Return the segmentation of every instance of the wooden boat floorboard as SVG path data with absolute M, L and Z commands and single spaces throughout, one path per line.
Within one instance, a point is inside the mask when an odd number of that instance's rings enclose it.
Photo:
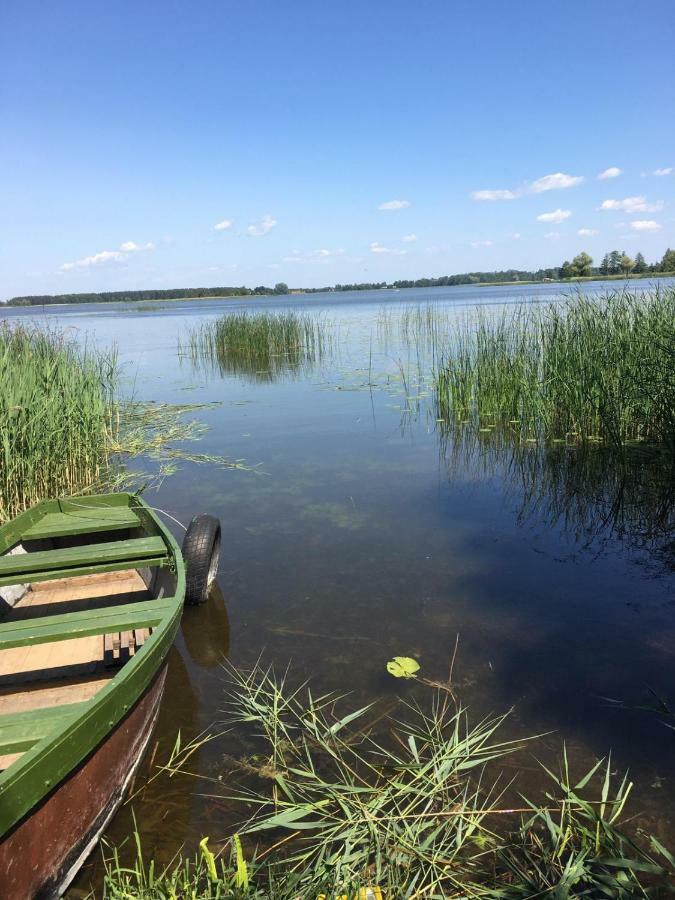
M 105 668 L 105 636 L 93 635 L 48 643 L 30 645 L 0 650 L 0 714 L 88 700 L 114 675 Z M 100 609 L 102 603 L 107 607 L 145 599 L 148 595 L 145 583 L 137 571 L 90 576 L 87 584 L 78 584 L 76 579 L 67 579 L 63 585 L 57 581 L 39 585 L 40 590 L 31 590 L 17 603 L 12 612 L 12 620 L 32 619 L 71 609 L 72 603 L 78 603 L 80 609 Z M 31 687 L 31 682 L 40 681 L 40 687 Z

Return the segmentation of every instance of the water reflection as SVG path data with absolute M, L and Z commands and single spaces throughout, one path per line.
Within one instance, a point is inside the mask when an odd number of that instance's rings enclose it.
M 607 541 L 618 540 L 627 548 L 648 552 L 653 559 L 670 568 L 675 565 L 675 548 L 672 537 L 675 526 L 675 473 L 670 456 L 657 450 L 629 448 L 619 451 L 602 447 L 586 447 L 557 444 L 524 443 L 506 428 L 479 429 L 471 424 L 440 422 L 441 452 L 450 477 L 466 479 L 468 472 L 477 478 L 500 477 L 505 493 L 517 496 L 519 524 L 533 522 L 563 529 L 582 549 L 591 547 L 597 553 Z
M 230 628 L 225 599 L 217 581 L 212 586 L 205 604 L 197 607 L 186 607 L 183 613 L 181 628 L 183 640 L 192 661 L 202 668 L 212 668 L 221 664 L 229 653 L 230 641 Z

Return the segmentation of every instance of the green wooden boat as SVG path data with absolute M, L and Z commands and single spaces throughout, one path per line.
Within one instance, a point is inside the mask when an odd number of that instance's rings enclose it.
M 217 572 L 221 528 L 215 518 L 199 515 L 191 523 L 181 549 L 154 511 L 137 494 L 117 494 L 44 501 L 0 528 L 0 869 L 0 897 L 6 900 L 61 896 L 117 808 L 148 743 L 158 713 L 166 674 L 166 657 L 178 629 L 184 602 L 202 603 Z

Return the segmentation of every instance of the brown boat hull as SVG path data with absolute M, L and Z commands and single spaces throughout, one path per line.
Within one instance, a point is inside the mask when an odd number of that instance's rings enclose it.
M 133 708 L 95 750 L 6 836 L 0 845 L 0 897 L 4 900 L 44 900 L 61 896 L 83 863 L 122 800 L 129 782 L 145 751 L 158 714 L 166 676 L 166 663 Z

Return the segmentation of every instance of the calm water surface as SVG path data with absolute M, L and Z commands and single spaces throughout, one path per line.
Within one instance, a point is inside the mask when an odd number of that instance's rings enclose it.
M 260 465 L 255 473 L 185 462 L 148 500 L 185 523 L 199 511 L 219 516 L 224 531 L 218 591 L 204 608 L 186 609 L 179 638 L 172 652 L 159 725 L 136 785 L 137 790 L 167 756 L 179 731 L 188 738 L 222 718 L 225 656 L 236 666 L 249 666 L 259 657 L 313 679 L 318 690 L 352 690 L 355 704 L 378 698 L 389 704 L 404 688 L 385 674 L 385 662 L 396 654 L 418 657 L 428 678 L 444 679 L 457 634 L 460 640 L 456 674 L 460 695 L 474 718 L 514 708 L 503 730 L 505 738 L 547 733 L 512 762 L 520 771 L 518 786 L 536 797 L 542 784 L 535 759 L 554 762 L 564 743 L 580 773 L 610 750 L 617 772 L 629 768 L 636 785 L 633 809 L 638 821 L 675 844 L 675 735 L 652 713 L 612 707 L 604 698 L 618 698 L 633 706 L 650 702 L 649 688 L 672 698 L 675 693 L 675 643 L 672 538 L 666 528 L 672 509 L 665 486 L 641 462 L 627 484 L 616 485 L 601 458 L 581 471 L 570 451 L 523 458 L 475 436 L 440 434 L 433 407 L 427 353 L 402 341 L 395 322 L 406 305 L 431 302 L 471 317 L 477 305 L 500 310 L 506 304 L 558 299 L 558 285 L 525 287 L 475 287 L 290 298 L 85 307 L 9 312 L 73 329 L 82 339 L 119 347 L 129 390 L 142 399 L 219 404 L 196 414 L 211 428 L 197 449 Z M 230 309 L 303 308 L 324 320 L 334 346 L 318 366 L 271 380 L 244 373 L 225 376 L 178 358 L 177 341 L 193 327 Z M 183 843 L 191 851 L 202 836 L 225 837 L 238 815 L 224 803 L 203 796 L 225 788 L 161 774 L 118 813 L 107 834 L 117 844 L 129 835 L 135 813 L 147 854 L 169 859 Z M 238 735 L 232 734 L 202 750 L 191 761 L 193 771 L 217 778 L 221 754 L 240 751 Z M 71 893 L 79 897 L 101 878 L 100 859 L 94 856 Z M 386 303 L 390 327 L 383 330 L 381 310 Z

